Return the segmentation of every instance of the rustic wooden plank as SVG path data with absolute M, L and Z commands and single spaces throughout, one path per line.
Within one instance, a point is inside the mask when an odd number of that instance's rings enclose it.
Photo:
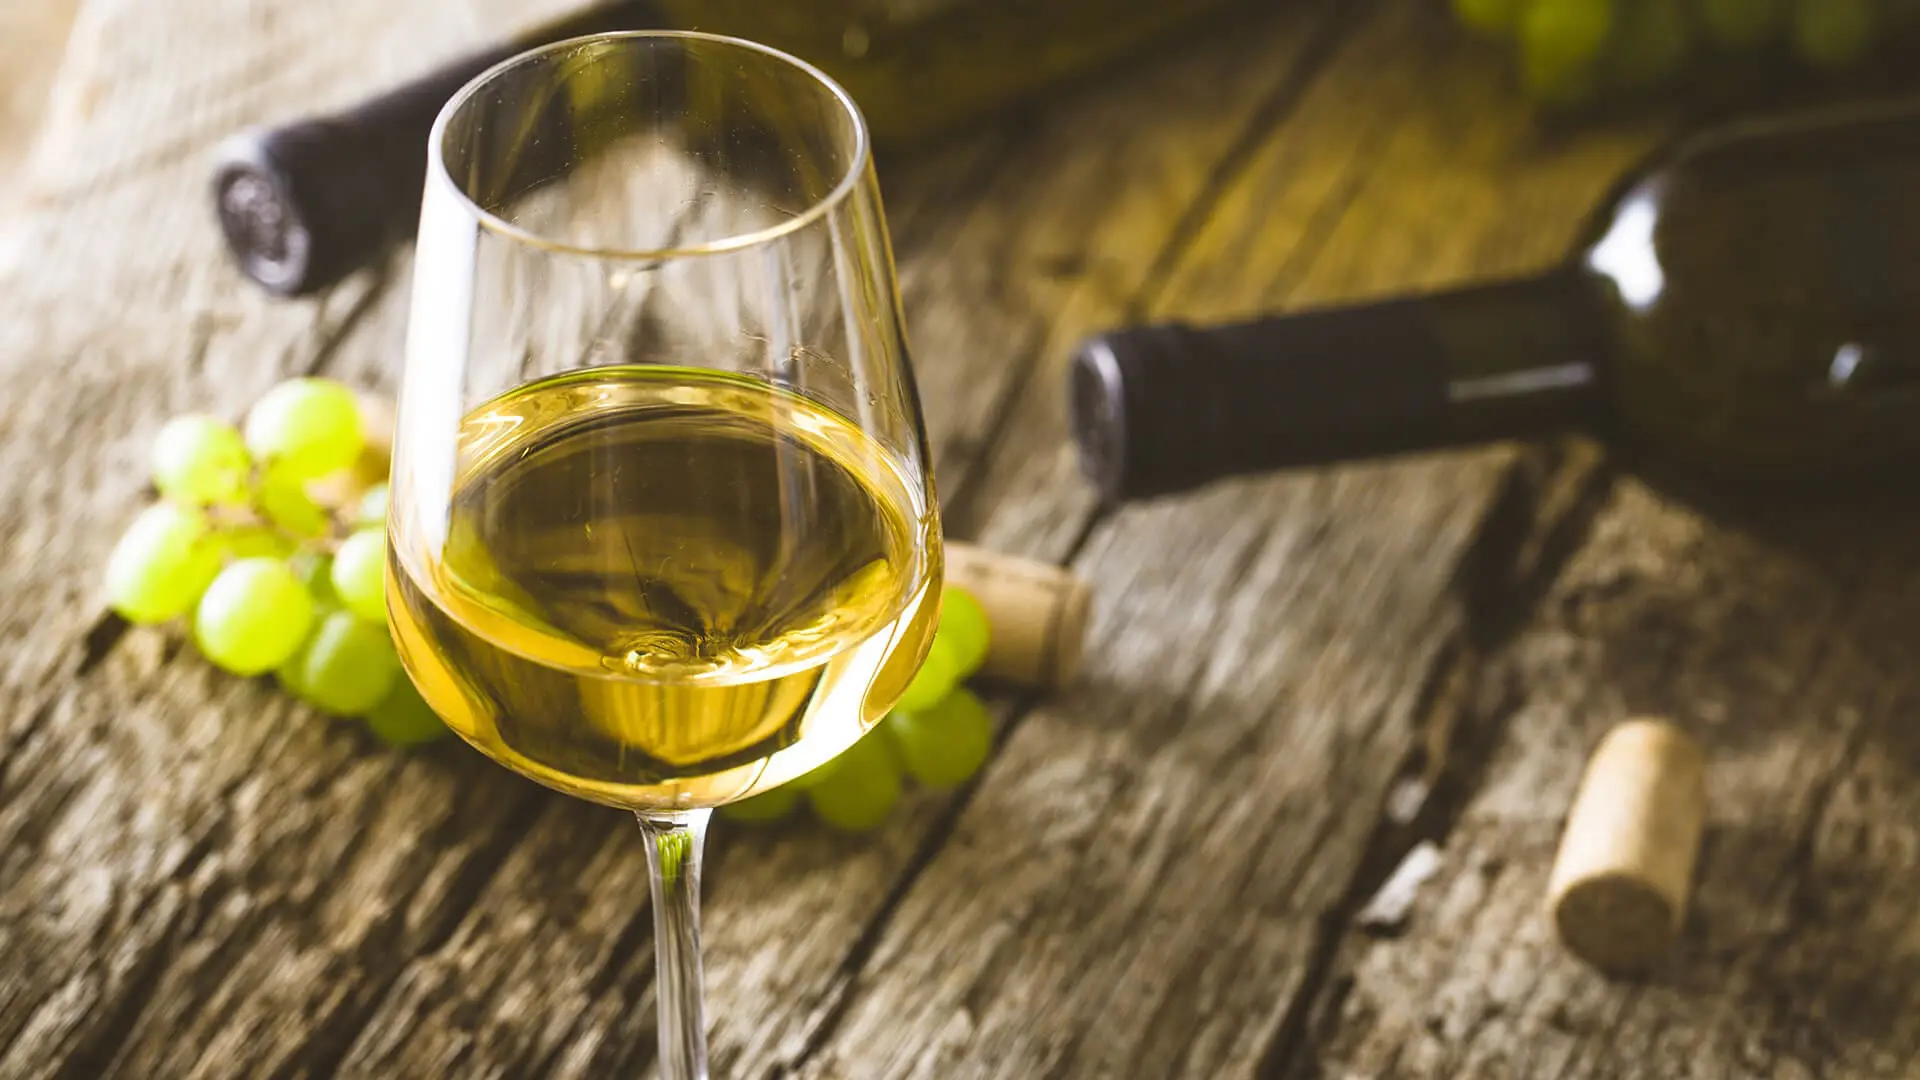
M 1102 317 L 1113 318 L 1249 119 L 1284 82 L 1324 12 L 1306 7 L 1264 18 L 1249 32 L 1200 45 L 1193 55 L 1149 66 L 1052 107 L 1030 122 L 984 132 L 953 147 L 883 172 L 943 502 L 963 501 L 982 452 L 1062 305 L 1088 288 L 1102 290 Z M 391 1075 L 454 1069 L 529 1071 L 589 1077 L 639 1068 L 652 1056 L 651 950 L 646 871 L 628 820 L 555 800 L 444 945 L 412 961 L 344 1065 L 347 1075 Z M 835 1008 L 871 925 L 939 839 L 952 800 L 922 795 L 875 838 L 845 838 L 805 824 L 773 830 L 716 827 L 707 882 L 707 964 L 716 1075 L 762 1076 L 804 1055 L 813 1032 Z M 1099 282 L 1058 284 L 1061 263 L 1107 268 Z
M 1459 653 L 1490 631 L 1490 612 L 1518 603 L 1555 564 L 1539 555 L 1583 516 L 1583 468 L 1495 448 L 1247 481 L 1101 518 L 1074 562 L 1100 589 L 1086 687 L 1025 715 L 936 854 L 890 915 L 835 1024 L 800 1073 L 806 1076 L 1257 1076 L 1281 1059 L 1321 986 L 1324 916 L 1348 905 L 1391 785 L 1418 756 L 1431 698 Z M 1149 314 L 1209 318 L 1531 268 L 1556 254 L 1612 173 L 1648 144 L 1649 131 L 1603 132 L 1563 146 L 1543 142 L 1492 70 L 1433 44 L 1441 16 L 1426 4 L 1382 4 L 1240 167 L 1144 307 Z M 977 531 L 995 546 L 1072 551 L 1077 508 L 1091 508 L 1065 449 L 1060 356 L 1084 328 L 1068 310 L 975 495 Z
M 1919 687 L 1911 660 L 1920 641 L 1909 513 L 1848 514 L 1755 526 L 1670 503 L 1626 480 L 1608 503 L 1592 542 L 1575 558 L 1523 635 L 1489 664 L 1482 693 L 1461 719 L 1483 750 L 1485 780 L 1444 840 L 1444 869 L 1422 892 L 1404 937 L 1347 943 L 1352 984 L 1293 1075 L 1393 1077 L 1516 1076 L 1862 1077 L 1883 1080 L 1920 1075 L 1920 929 L 1910 899 L 1920 844 L 1914 772 L 1920 749 L 1911 719 Z M 1665 714 L 1697 734 L 1709 752 L 1710 819 L 1689 926 L 1669 965 L 1645 980 L 1607 981 L 1563 953 L 1541 913 L 1543 890 L 1562 818 L 1591 747 L 1611 724 L 1640 713 Z

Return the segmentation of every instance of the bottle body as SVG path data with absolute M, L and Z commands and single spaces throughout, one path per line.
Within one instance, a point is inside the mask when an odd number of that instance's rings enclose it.
M 1604 363 L 1608 413 L 1622 442 L 1696 472 L 1731 482 L 1760 483 L 1862 478 L 1920 460 L 1920 180 L 1920 106 L 1852 111 L 1751 125 L 1693 141 L 1629 187 L 1596 222 L 1591 241 L 1576 259 L 1610 332 Z
M 1110 498 L 1125 499 L 1173 492 L 1225 475 L 1574 429 L 1600 434 L 1645 463 L 1676 467 L 1717 484 L 1746 486 L 1872 480 L 1920 461 L 1920 205 L 1920 105 L 1828 112 L 1723 129 L 1681 142 L 1621 184 L 1565 263 L 1530 279 L 1213 328 L 1132 328 L 1090 339 L 1073 359 L 1073 421 L 1083 467 Z

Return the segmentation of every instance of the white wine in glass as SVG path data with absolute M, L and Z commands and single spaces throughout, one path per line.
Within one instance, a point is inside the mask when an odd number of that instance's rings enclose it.
M 662 1076 L 675 1080 L 706 1076 L 697 915 L 700 844 L 710 809 L 784 783 L 843 752 L 891 708 L 924 658 L 937 620 L 942 548 L 923 425 L 901 330 L 892 265 L 862 117 L 844 92 L 804 63 L 749 42 L 698 34 L 632 33 L 578 39 L 526 53 L 482 75 L 445 106 L 431 140 L 392 480 L 388 609 L 404 665 L 427 700 L 466 741 L 505 766 L 554 789 L 638 814 L 654 874 Z

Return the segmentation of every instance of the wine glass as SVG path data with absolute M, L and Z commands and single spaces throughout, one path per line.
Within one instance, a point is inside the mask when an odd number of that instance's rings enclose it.
M 524 53 L 482 74 L 445 105 L 431 135 L 392 475 L 387 600 L 400 657 L 428 703 L 470 744 L 512 770 L 574 796 L 633 811 L 643 827 L 655 908 L 661 1073 L 672 1080 L 707 1076 L 697 906 L 702 840 L 712 808 L 789 782 L 846 750 L 892 707 L 926 654 L 937 617 L 943 554 L 923 423 L 904 345 L 892 259 L 862 116 L 846 92 L 809 64 L 752 42 L 696 33 L 640 32 L 577 38 Z

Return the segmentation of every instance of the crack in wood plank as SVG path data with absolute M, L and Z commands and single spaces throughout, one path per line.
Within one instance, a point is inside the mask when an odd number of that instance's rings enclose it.
M 899 907 L 924 868 L 947 842 L 978 785 L 977 776 L 950 799 L 916 846 L 915 853 L 895 879 L 884 899 L 871 915 L 842 958 L 825 991 L 825 1003 L 817 1008 L 798 1052 L 789 1059 L 770 1065 L 763 1074 L 766 1080 L 789 1080 L 805 1067 L 841 1027 L 860 975 Z M 1006 727 L 1017 725 L 1029 705 L 1015 708 Z
M 897 876 L 885 899 L 868 920 L 841 961 L 829 988 L 827 1003 L 815 1012 L 817 1017 L 799 1051 L 788 1060 L 771 1065 L 764 1074 L 766 1080 L 790 1080 L 801 1072 L 837 1032 L 853 999 L 853 991 L 865 967 L 900 906 L 923 871 L 946 844 L 979 787 L 979 783 L 1021 723 L 1039 702 L 1038 695 L 1024 694 L 1009 705 L 1007 718 L 999 726 L 987 761 L 966 784 L 951 797 L 917 847 L 914 856 Z M 1058 563 L 1070 566 L 1091 537 L 1098 521 L 1106 516 L 1104 512 L 1090 515 L 1087 523 Z
M 1140 289 L 1125 310 L 1130 321 L 1144 318 L 1155 301 L 1164 296 L 1180 262 L 1192 249 L 1227 194 L 1255 160 L 1256 153 L 1299 104 L 1309 88 L 1354 33 L 1379 7 L 1377 0 L 1359 0 L 1334 5 L 1332 15 L 1315 25 L 1292 72 L 1255 110 L 1210 175 L 1207 183 L 1176 219 L 1166 242 L 1149 264 Z
M 1802 516 L 1784 529 L 1660 502 L 1625 482 L 1553 594 L 1498 658 L 1524 689 L 1523 716 L 1512 723 L 1491 774 L 1457 824 L 1448 860 L 1409 939 L 1359 949 L 1361 987 L 1339 1017 L 1323 1067 L 1335 1074 L 1428 1077 L 1500 1073 L 1598 1079 L 1648 1075 L 1908 1076 L 1920 1043 L 1887 1022 L 1912 1010 L 1911 906 L 1887 902 L 1889 884 L 1909 878 L 1916 841 L 1909 797 L 1914 741 L 1906 734 L 1914 691 L 1909 656 L 1920 625 L 1910 616 L 1914 583 L 1897 519 Z M 1709 749 L 1712 816 L 1690 919 L 1667 969 L 1627 985 L 1601 980 L 1559 951 L 1537 905 L 1563 807 L 1593 741 L 1620 715 L 1640 712 L 1663 714 L 1691 727 Z
M 58 1080 L 88 1080 L 109 1075 L 110 1068 L 120 1054 L 150 1003 L 182 937 L 177 912 L 162 935 L 158 947 L 143 951 L 137 956 L 133 970 L 126 977 L 121 991 L 109 999 L 106 1018 L 93 1028 L 74 1054 L 59 1063 Z
M 494 880 L 532 831 L 535 814 L 510 812 L 504 819 L 515 824 L 496 831 L 461 865 L 456 884 L 448 888 L 449 903 L 443 905 L 411 951 L 416 956 L 431 955 L 446 944 L 483 896 L 489 883 Z M 314 1034 L 299 1068 L 303 1075 L 328 1076 L 336 1073 L 405 971 L 405 964 L 396 962 L 386 965 L 384 975 L 375 975 L 364 994 L 358 995 L 360 1003 L 328 1018 L 328 1023 Z M 422 842 L 432 847 L 450 842 L 447 837 L 457 826 L 453 818 L 442 823 L 437 835 L 431 834 Z M 533 793 L 528 790 L 518 802 L 531 806 Z
M 48 694 L 29 714 L 26 722 L 9 740 L 4 753 L 0 755 L 0 805 L 4 805 L 4 796 L 7 791 L 10 771 L 15 761 L 26 752 L 31 745 L 43 732 L 59 700 L 58 695 Z
M 1604 1030 L 1604 1037 L 1593 1041 L 1594 1048 L 1603 1046 L 1614 1038 L 1639 995 L 1638 988 L 1629 988 L 1622 996 L 1617 1006 L 1611 1013 L 1609 1024 Z M 1582 1056 L 1578 1053 L 1568 1054 L 1561 1067 L 1554 1075 L 1553 1080 L 1568 1080 L 1575 1075 L 1576 1068 L 1582 1064 Z
M 61 1059 L 48 1059 L 40 1064 L 44 1074 L 58 1080 L 90 1080 L 107 1075 L 131 1031 L 136 1026 L 165 971 L 178 939 L 178 924 L 183 914 L 177 894 L 169 894 L 167 908 L 156 916 L 160 927 L 150 932 L 157 940 L 151 948 L 131 950 L 130 968 L 117 973 L 112 970 L 111 958 L 103 958 L 83 977 L 105 983 L 118 983 L 121 991 L 113 995 L 106 1019 L 87 1031 L 87 1037 L 75 1044 L 71 1055 Z M 10 1055 L 16 1040 L 0 1047 L 0 1061 Z
M 1358 147 L 1333 160 L 1337 168 L 1327 169 L 1325 162 L 1314 162 L 1321 168 L 1311 179 L 1312 183 L 1303 186 L 1304 194 L 1281 188 L 1282 193 L 1297 195 L 1291 208 L 1296 218 L 1305 218 L 1304 234 L 1320 235 L 1324 239 L 1306 246 L 1320 252 L 1332 250 L 1334 236 L 1350 231 L 1349 209 L 1356 204 L 1360 193 L 1354 178 L 1365 174 L 1357 171 L 1355 163 L 1370 154 L 1385 151 L 1388 140 L 1380 129 L 1379 113 L 1369 114 L 1363 111 L 1359 113 L 1367 122 L 1358 133 L 1358 138 L 1347 141 L 1358 143 Z M 1033 1038 L 1032 1043 L 1020 1043 L 1022 1053 L 1032 1053 L 1025 1063 L 1032 1068 L 1063 1067 L 1062 1055 L 1070 1053 L 1077 1040 L 1063 1045 L 1023 1031 L 1018 1017 L 994 1017 L 999 1024 L 989 1036 L 974 1025 L 985 1025 L 990 1003 L 986 1002 L 976 1005 L 972 996 L 976 991 L 983 997 L 990 997 L 999 979 L 994 961 L 989 960 L 986 967 L 976 973 L 956 977 L 954 981 L 963 984 L 954 990 L 950 1000 L 943 992 L 926 995 L 932 1000 L 924 1006 L 930 1009 L 945 1008 L 956 1010 L 963 1026 L 955 1036 L 956 1040 L 987 1039 L 999 1040 L 982 1046 L 978 1052 L 999 1056 L 1002 1061 L 1008 1050 L 1005 1040 L 1009 1038 Z M 1191 267 L 1183 267 L 1179 274 L 1181 278 L 1181 295 L 1174 299 L 1181 304 L 1192 304 L 1194 295 L 1206 296 L 1199 306 L 1208 307 L 1219 297 L 1229 304 L 1244 304 L 1246 290 L 1243 284 L 1236 291 L 1234 282 L 1260 277 L 1257 271 L 1250 274 L 1243 271 L 1232 281 L 1220 280 L 1216 289 L 1195 290 L 1188 278 Z M 850 1056 L 870 1061 L 888 1060 L 885 1051 L 860 1050 L 857 1045 L 863 1040 L 872 1040 L 876 1034 L 871 1016 L 864 1018 L 857 1034 L 849 1034 L 841 1039 L 840 1055 L 843 1059 Z M 902 972 L 920 972 L 920 965 L 904 961 L 900 955 L 889 957 L 889 962 L 896 968 L 891 981 L 882 981 L 880 990 L 873 990 L 866 996 L 888 998 L 900 996 Z M 930 1061 L 936 1060 L 938 1051 L 930 1048 L 924 1057 L 915 1057 L 915 1051 L 902 1047 L 894 1050 L 894 1067 L 905 1070 L 921 1070 L 915 1075 L 924 1075 Z M 1317 252 L 1302 256 L 1297 245 L 1278 246 L 1288 264 L 1295 268 L 1314 267 L 1315 276 L 1319 276 L 1318 265 L 1322 260 Z M 1232 195 L 1239 214 L 1233 219 L 1237 222 L 1248 214 L 1260 212 L 1262 199 L 1247 191 L 1234 191 Z M 1380 34 L 1374 35 L 1365 59 L 1377 66 L 1381 53 L 1392 51 L 1381 47 L 1383 41 L 1390 41 L 1387 29 Z M 1045 934 L 1047 930 L 1028 927 L 1024 923 L 1011 927 L 995 926 L 995 933 L 1003 931 L 1014 938 L 1025 939 L 1036 933 Z M 1102 1015 L 1102 1007 L 1090 996 L 1086 1002 L 1074 1004 L 1073 1009 L 1082 1013 L 1081 1022 L 1092 1024 L 1091 1015 Z M 1053 986 L 1045 974 L 1031 969 L 1031 964 L 1025 973 L 1028 981 L 1023 990 L 1034 992 L 1036 983 L 1042 986 Z M 1216 248 L 1229 255 L 1220 261 L 1224 267 L 1237 265 L 1231 257 L 1234 248 L 1219 243 L 1215 236 L 1205 256 L 1214 256 Z M 1485 636 L 1485 628 L 1499 620 L 1482 620 L 1468 612 L 1467 619 L 1475 624 L 1474 634 Z M 878 1014 L 887 1012 L 888 1006 L 885 1001 L 868 1000 L 865 1011 Z M 1196 1069 L 1206 1068 L 1207 1058 L 1182 1051 L 1185 1060 L 1200 1062 L 1190 1066 Z M 1011 456 L 1018 450 L 1033 451 L 1033 438 L 1022 436 L 1023 445 L 1017 448 L 1007 448 L 1006 455 Z M 1334 112 L 1323 99 L 1316 120 L 1322 125 L 1326 124 L 1329 113 Z M 937 902 L 923 899 L 920 906 L 919 918 L 926 919 L 926 909 L 941 906 Z M 1129 748 L 1149 757 L 1153 757 L 1153 748 L 1149 743 Z M 1095 1061 L 1112 1057 L 1109 1052 L 1088 1050 L 1088 1056 Z M 1352 93 L 1355 76 L 1349 73 L 1339 85 Z M 1158 724 L 1141 724 L 1153 732 L 1166 737 L 1166 729 Z M 1183 708 L 1175 704 L 1168 704 L 1168 711 L 1176 713 L 1193 711 L 1191 704 Z M 1480 200 L 1472 206 L 1475 211 L 1487 209 L 1482 192 L 1474 192 Z M 1506 135 L 1501 121 L 1489 126 L 1496 137 Z M 1014 483 L 1002 478 L 999 485 L 1010 493 L 1018 490 Z M 1197 231 L 1220 231 L 1208 220 L 1203 220 Z M 1138 997 L 1151 993 L 1163 993 L 1165 988 L 1157 987 L 1151 991 L 1143 991 L 1127 1004 L 1137 1004 Z M 1346 142 L 1335 140 L 1335 153 L 1348 151 Z M 831 1066 L 850 1067 L 845 1060 L 835 1060 L 828 1068 L 828 1075 L 832 1075 Z M 1367 194 L 1378 201 L 1377 185 L 1370 183 Z M 1573 543 L 1578 543 L 1580 532 L 1576 529 L 1566 533 Z M 1466 565 L 1488 566 L 1495 560 L 1483 560 L 1477 563 L 1469 560 Z M 1324 97 L 1337 91 L 1322 89 L 1315 92 L 1316 96 Z M 1402 19 L 1391 26 L 1392 30 L 1402 29 L 1406 23 Z M 1489 527 L 1483 520 L 1480 528 L 1498 531 L 1499 524 Z M 1140 734 L 1129 731 L 1129 738 L 1138 741 L 1144 737 Z M 915 920 L 918 932 L 924 933 L 928 927 Z M 1270 155 L 1270 149 L 1261 149 L 1260 156 L 1264 159 Z M 1335 752 L 1332 767 L 1344 758 Z M 1060 900 L 1059 906 L 1071 908 L 1073 903 Z M 1303 198 L 1312 200 L 1305 207 L 1299 205 Z M 1184 255 L 1175 261 L 1191 261 L 1190 256 Z M 1301 513 L 1303 508 L 1295 505 L 1292 513 Z M 1073 1032 L 1084 1035 L 1084 1029 L 1074 1027 Z M 1412 80 L 1406 73 L 1397 73 L 1400 78 Z M 1397 156 L 1404 159 L 1408 154 L 1402 149 Z M 1395 11 L 1404 15 L 1406 9 L 1398 6 Z M 1074 936 L 1071 931 L 1064 935 L 1070 942 Z M 937 1023 L 939 1018 L 936 1012 L 929 1019 Z M 1197 251 L 1199 245 L 1194 243 L 1186 246 Z M 1330 172 L 1332 182 L 1322 185 Z M 1361 221 L 1360 227 L 1371 225 L 1371 221 Z M 1343 858 L 1334 860 L 1337 865 L 1346 862 Z M 1321 828 L 1312 835 L 1318 835 L 1327 831 Z M 1031 490 L 1031 473 L 1026 478 Z M 1427 272 L 1433 272 L 1429 258 Z M 1113 988 L 1108 986 L 1107 991 L 1110 999 Z M 1326 197 L 1315 198 L 1322 190 Z M 1082 1061 L 1078 1065 L 1089 1066 L 1090 1062 Z M 1322 127 L 1318 132 L 1324 135 L 1328 132 Z M 916 932 L 911 927 L 901 933 Z M 1283 998 L 1293 991 L 1283 991 Z M 1468 575 L 1469 571 L 1461 570 L 1461 575 Z M 1354 246 L 1349 242 L 1346 247 L 1351 250 Z M 1163 1048 L 1156 1046 L 1155 1055 Z M 1226 194 L 1219 196 L 1224 203 Z M 1356 720 L 1356 726 L 1365 726 Z M 1290 849 L 1289 856 L 1296 854 Z
M 1426 675 L 1413 723 L 1428 736 L 1414 741 L 1399 773 L 1422 783 L 1428 791 L 1412 820 L 1395 820 L 1389 802 L 1377 807 L 1373 829 L 1338 901 L 1318 916 L 1303 975 L 1268 1043 L 1257 1075 L 1274 1080 L 1308 1080 L 1317 1075 L 1316 1040 L 1309 1020 L 1335 1012 L 1351 978 L 1339 968 L 1342 948 L 1357 931 L 1353 918 L 1417 843 L 1442 845 L 1479 786 L 1521 699 L 1515 686 L 1488 686 L 1492 658 L 1520 629 L 1589 534 L 1612 489 L 1612 472 L 1590 453 L 1571 458 L 1550 448 L 1526 452 L 1510 465 L 1503 484 L 1461 560 L 1455 583 L 1465 614 L 1458 637 L 1439 649 Z
M 620 969 L 638 958 L 653 947 L 653 925 L 651 917 L 636 917 L 622 930 L 609 947 L 606 959 L 587 983 L 585 994 L 591 998 L 598 998 L 612 990 L 617 983 Z M 583 1014 L 568 1030 L 564 1036 L 555 1040 L 547 1052 L 536 1058 L 529 1069 L 529 1075 L 553 1075 L 558 1062 L 571 1046 L 579 1029 L 588 1020 Z M 645 1068 L 658 1058 L 653 1046 L 639 1047 L 642 1057 L 633 1063 L 639 1068 Z M 636 1009 L 657 1008 L 657 1001 L 642 1000 L 634 1003 Z
M 73 672 L 78 679 L 86 677 L 105 660 L 131 627 L 125 619 L 110 611 L 105 611 L 98 616 L 81 637 L 79 653 Z
M 1173 271 L 1203 230 L 1211 213 L 1268 135 L 1298 103 L 1305 89 L 1362 21 L 1355 12 L 1366 5 L 1338 5 L 1335 16 L 1322 20 L 1301 52 L 1291 75 L 1267 96 L 1225 150 L 1211 176 L 1184 209 L 1151 262 L 1140 285 L 1122 309 L 1135 319 L 1164 295 Z M 843 960 L 833 980 L 827 1003 L 796 1056 L 768 1068 L 766 1080 L 787 1080 L 798 1075 L 833 1037 L 851 1004 L 857 979 L 906 895 L 952 834 L 978 785 L 978 777 L 947 806 Z M 1034 380 L 1052 369 L 1040 362 L 1036 349 L 996 400 L 983 437 L 963 466 L 962 481 L 952 499 L 951 518 L 970 522 L 973 497 L 984 485 L 966 483 L 987 461 L 1014 419 Z M 1101 504 L 1084 515 L 1060 564 L 1071 565 L 1115 508 Z M 996 739 L 985 773 L 1034 704 L 1030 699 L 1017 705 Z M 1244 578 L 1259 557 L 1259 544 L 1243 552 L 1233 578 Z M 1072 1053 L 1061 1053 L 1049 1075 L 1064 1076 L 1072 1061 Z
M 1304 93 L 1377 4 L 1364 2 L 1335 4 L 1332 14 L 1315 24 L 1287 76 L 1259 104 L 1223 150 L 1203 186 L 1187 202 L 1149 262 L 1139 284 L 1120 306 L 1126 320 L 1138 320 L 1166 295 L 1175 268 L 1190 251 L 1237 178 L 1249 167 L 1257 151 L 1300 101 Z M 993 414 L 964 469 L 970 473 L 985 462 L 1018 415 L 1018 405 L 1030 391 L 1035 380 L 1054 373 L 1038 354 L 1041 342 L 995 402 Z M 953 516 L 960 522 L 975 520 L 974 501 L 985 488 L 976 483 L 955 494 Z M 1083 530 L 1089 536 L 1097 520 L 1089 516 Z M 1331 231 L 1330 223 L 1322 232 L 1321 243 Z
M 1868 746 L 1868 725 L 1858 722 L 1848 730 L 1833 768 L 1817 782 L 1810 794 L 1802 826 L 1782 867 L 1787 892 L 1782 905 L 1789 916 L 1774 934 L 1775 944 L 1784 942 L 1820 916 L 1818 910 L 1809 910 L 1808 899 L 1819 835 L 1842 783 L 1851 773 Z
M 336 319 L 330 320 L 318 328 L 313 338 L 312 351 L 301 373 L 309 377 L 321 375 L 339 353 L 354 337 L 355 333 L 387 300 L 387 293 L 396 287 L 394 264 L 397 255 L 389 257 L 330 289 L 322 303 L 329 306 L 343 295 L 351 298 L 345 311 Z

